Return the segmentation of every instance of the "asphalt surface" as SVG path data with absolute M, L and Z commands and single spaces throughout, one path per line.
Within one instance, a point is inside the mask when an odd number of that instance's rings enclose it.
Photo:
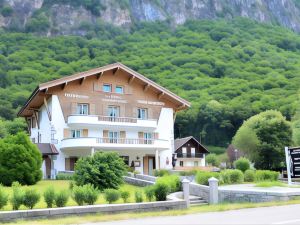
M 217 225 L 226 224 L 283 224 L 281 225 L 290 224 L 300 224 L 300 204 L 295 205 L 279 206 L 271 207 L 267 207 L 235 210 L 219 212 L 202 213 L 185 215 L 180 216 L 154 217 L 149 217 L 136 219 L 117 221 L 107 222 L 91 223 L 90 225 L 100 224 L 103 225 L 187 225 L 185 224 L 191 225 L 198 224 L 196 225 L 207 224 L 219 224 Z

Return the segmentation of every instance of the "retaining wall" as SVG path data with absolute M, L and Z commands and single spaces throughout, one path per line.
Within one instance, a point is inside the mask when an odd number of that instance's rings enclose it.
M 141 179 L 136 178 L 132 177 L 124 176 L 124 180 L 125 182 L 136 186 L 140 186 L 144 187 L 145 186 L 149 186 L 155 184 L 155 182 Z
M 193 195 L 198 196 L 202 198 L 206 201 L 208 202 L 209 200 L 209 186 L 202 185 L 194 183 L 190 183 L 189 185 L 190 195 Z
M 148 181 L 155 182 L 157 178 L 158 177 L 148 175 L 140 174 L 136 174 L 135 176 L 136 178 Z
M 76 215 L 94 213 L 111 213 L 130 212 L 153 211 L 157 211 L 175 209 L 183 209 L 187 208 L 187 203 L 183 200 L 177 200 L 175 201 L 149 202 L 145 203 L 139 203 L 117 204 L 94 205 L 88 206 L 79 206 L 58 208 L 42 209 L 27 210 L 9 211 L 4 211 L 0 212 L 0 221 L 9 221 L 19 219 L 45 218 L 57 216 Z

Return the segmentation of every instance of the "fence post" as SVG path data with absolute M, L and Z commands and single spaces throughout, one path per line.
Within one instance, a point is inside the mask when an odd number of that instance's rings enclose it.
M 218 202 L 218 179 L 217 179 L 213 177 L 212 177 L 208 180 L 209 184 L 209 204 L 217 204 Z
M 188 209 L 190 205 L 189 195 L 190 195 L 189 187 L 190 181 L 187 179 L 183 179 L 182 182 L 183 194 L 183 198 L 186 202 L 187 206 Z

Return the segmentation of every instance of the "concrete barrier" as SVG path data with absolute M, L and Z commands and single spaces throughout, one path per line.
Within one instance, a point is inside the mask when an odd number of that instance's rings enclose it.
M 139 179 L 148 181 L 155 182 L 157 178 L 158 177 L 148 175 L 140 174 L 136 174 L 135 177 Z
M 109 204 L 97 205 L 83 206 L 65 207 L 61 208 L 39 209 L 28 210 L 8 211 L 4 211 L 0 212 L 0 221 L 10 221 L 18 219 L 23 219 L 44 218 L 56 216 L 77 215 L 95 213 L 112 213 L 131 212 L 154 211 L 158 211 L 174 209 L 183 209 L 187 208 L 186 201 L 182 200 L 178 200 L 174 201 L 151 202 L 143 203 L 139 203 L 117 204 Z

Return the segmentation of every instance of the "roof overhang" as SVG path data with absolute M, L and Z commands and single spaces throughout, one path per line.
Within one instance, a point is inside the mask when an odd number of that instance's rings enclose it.
M 66 77 L 65 77 L 44 83 L 40 84 L 34 91 L 23 106 L 18 113 L 18 117 L 19 116 L 27 117 L 26 116 L 25 110 L 30 110 L 29 106 L 31 102 L 43 93 L 46 94 L 49 88 L 61 85 L 66 85 L 70 82 L 77 80 L 82 80 L 90 76 L 95 76 L 99 77 L 106 71 L 112 70 L 117 71 L 121 69 L 131 75 L 134 79 L 136 78 L 144 83 L 150 87 L 152 87 L 160 92 L 160 96 L 166 96 L 173 100 L 177 102 L 178 106 L 177 111 L 185 109 L 191 106 L 190 102 L 189 102 L 170 91 L 135 71 L 126 66 L 121 63 L 117 62 L 117 63 L 112 64 L 82 72 Z

